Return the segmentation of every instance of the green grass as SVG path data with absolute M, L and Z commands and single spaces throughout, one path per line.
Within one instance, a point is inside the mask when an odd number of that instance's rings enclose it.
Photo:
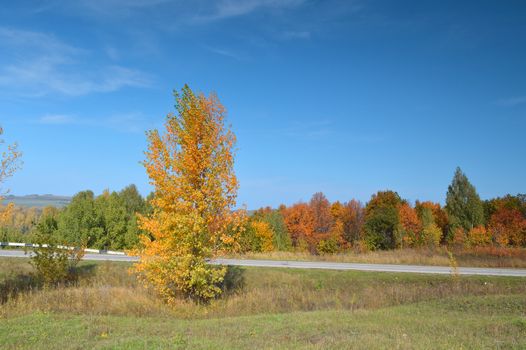
M 0 327 L 0 339 L 4 349 L 26 348 L 37 349 L 61 348 L 66 349 L 86 348 L 105 349 L 113 348 L 136 349 L 170 348 L 193 349 L 305 348 L 358 349 L 370 348 L 465 349 L 524 348 L 526 344 L 526 297 L 522 295 L 447 299 L 440 302 L 435 301 L 373 310 L 349 311 L 321 311 L 258 315 L 198 320 L 182 320 L 164 317 L 79 316 L 39 313 L 2 320 Z
M 129 264 L 83 262 L 83 274 L 77 285 L 53 289 L 21 289 L 0 306 L 0 349 L 116 349 L 239 349 L 288 349 L 301 348 L 324 349 L 437 349 L 526 348 L 526 281 L 520 278 L 474 276 L 455 279 L 450 276 L 367 272 L 249 268 L 243 269 L 245 288 L 229 294 L 205 307 L 183 300 L 171 310 L 149 290 L 137 284 L 135 277 L 127 272 Z M 0 259 L 0 293 L 17 276 L 30 276 L 32 269 L 24 259 Z

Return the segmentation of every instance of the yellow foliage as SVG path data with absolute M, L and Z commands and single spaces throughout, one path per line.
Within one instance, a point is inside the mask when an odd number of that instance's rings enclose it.
M 433 222 L 425 226 L 422 231 L 422 238 L 424 243 L 429 247 L 438 247 L 440 243 L 442 232 L 438 225 Z
M 255 234 L 261 241 L 261 252 L 270 252 L 274 250 L 274 246 L 273 242 L 274 234 L 270 226 L 267 222 L 259 221 L 254 221 L 251 225 L 254 230 Z
M 15 171 L 20 168 L 20 164 L 21 152 L 18 151 L 18 147 L 16 143 L 9 145 L 5 146 L 5 141 L 1 137 L 3 134 L 3 130 L 1 126 L 0 127 L 0 187 L 5 180 L 13 175 Z M 12 207 L 8 207 L 5 209 L 0 211 L 0 220 L 5 220 L 11 213 Z M 2 191 L 1 186 L 0 188 L 0 200 L 2 200 L 2 196 L 6 191 Z
M 489 245 L 491 242 L 491 236 L 484 226 L 481 225 L 473 228 L 468 232 L 468 236 L 467 238 L 470 245 L 475 246 L 482 246 Z
M 0 209 L 0 225 L 6 226 L 8 222 L 12 216 L 14 211 L 14 203 L 10 203 L 5 206 L 1 206 Z M 1 201 L 2 197 L 0 197 Z
M 197 95 L 186 85 L 179 94 L 175 92 L 177 115 L 169 114 L 166 119 L 164 136 L 155 130 L 148 133 L 149 144 L 144 163 L 151 183 L 155 188 L 154 197 L 151 203 L 154 209 L 150 216 L 139 216 L 140 227 L 148 233 L 141 237 L 142 246 L 135 252 L 142 258 L 134 267 L 144 281 L 151 284 L 169 303 L 181 295 L 200 301 L 206 301 L 222 293 L 220 287 L 226 269 L 208 265 L 205 260 L 225 251 L 235 251 L 238 247 L 238 240 L 245 216 L 243 212 L 233 213 L 232 209 L 235 205 L 238 183 L 233 170 L 234 160 L 233 149 L 235 142 L 234 134 L 224 125 L 225 110 L 215 95 L 206 96 L 202 94 Z

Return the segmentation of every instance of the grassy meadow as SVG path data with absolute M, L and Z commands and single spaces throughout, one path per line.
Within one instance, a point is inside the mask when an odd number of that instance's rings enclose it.
M 362 272 L 250 268 L 235 268 L 230 275 L 233 287 L 220 299 L 205 307 L 183 300 L 169 308 L 151 291 L 137 283 L 135 276 L 128 272 L 130 263 L 82 262 L 77 271 L 78 279 L 70 285 L 56 288 L 43 288 L 38 284 L 28 260 L 2 258 L 0 264 L 0 349 L 50 349 L 117 348 L 132 349 L 173 348 L 285 348 L 444 348 L 526 348 L 526 280 L 508 277 L 470 277 Z

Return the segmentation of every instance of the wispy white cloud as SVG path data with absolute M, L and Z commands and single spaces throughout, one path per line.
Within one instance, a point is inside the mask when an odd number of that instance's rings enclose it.
M 306 0 L 221 0 L 215 2 L 213 6 L 207 6 L 206 11 L 190 18 L 190 21 L 197 24 L 221 20 L 247 15 L 259 10 L 266 9 L 277 10 L 294 8 L 304 3 Z
M 29 47 L 36 50 L 46 51 L 50 53 L 56 52 L 57 54 L 66 55 L 71 55 L 85 52 L 84 50 L 68 45 L 57 38 L 53 35 L 39 32 L 21 30 L 10 28 L 0 27 L 0 43 L 4 46 L 8 46 L 13 49 Z
M 154 122 L 140 113 L 132 112 L 134 113 L 128 113 L 118 114 L 102 117 L 82 117 L 71 115 L 45 115 L 33 121 L 39 124 L 60 126 L 67 125 L 88 127 L 103 128 L 115 130 L 121 132 L 140 133 L 155 127 Z
M 37 97 L 55 93 L 63 95 L 75 96 L 98 92 L 109 92 L 118 90 L 124 87 L 148 87 L 151 82 L 151 77 L 147 74 L 138 70 L 116 65 L 94 64 L 89 61 L 89 51 L 66 44 L 51 34 L 0 27 L 0 48 L 9 53 L 2 59 L 4 65 L 0 69 L 0 89 L 6 89 L 6 93 L 21 95 L 27 97 Z
M 526 103 L 526 96 L 515 96 L 517 97 L 504 98 L 497 101 L 497 104 L 503 106 L 509 107 L 518 105 Z
M 238 61 L 242 61 L 246 60 L 246 57 L 232 50 L 227 49 L 208 46 L 204 46 L 205 49 L 215 54 L 229 58 L 231 58 Z
M 128 16 L 138 12 L 164 4 L 168 4 L 174 2 L 171 0 L 79 0 L 75 1 L 63 0 L 48 0 L 45 5 L 39 6 L 33 6 L 30 10 L 34 13 L 39 13 L 53 11 L 63 11 L 78 15 L 96 17 L 119 17 Z
M 170 13 L 173 20 L 177 22 L 204 23 L 246 15 L 262 9 L 278 10 L 297 7 L 307 1 L 305 0 L 183 0 L 174 1 L 170 0 L 80 0 L 76 1 L 62 0 L 51 0 L 48 5 L 39 7 L 36 12 L 55 11 L 62 11 L 70 14 L 102 19 L 107 18 L 123 18 L 136 15 L 143 15 L 145 11 L 150 11 L 150 14 L 159 9 L 166 13 Z

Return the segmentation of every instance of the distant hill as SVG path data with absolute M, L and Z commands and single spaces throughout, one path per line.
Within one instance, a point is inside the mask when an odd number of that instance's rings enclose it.
M 5 204 L 9 203 L 13 203 L 17 206 L 26 207 L 35 207 L 42 208 L 47 206 L 51 206 L 61 208 L 69 204 L 72 198 L 68 196 L 57 196 L 49 194 L 41 195 L 32 194 L 34 195 L 17 196 L 13 195 L 9 195 L 4 198 L 3 203 Z

